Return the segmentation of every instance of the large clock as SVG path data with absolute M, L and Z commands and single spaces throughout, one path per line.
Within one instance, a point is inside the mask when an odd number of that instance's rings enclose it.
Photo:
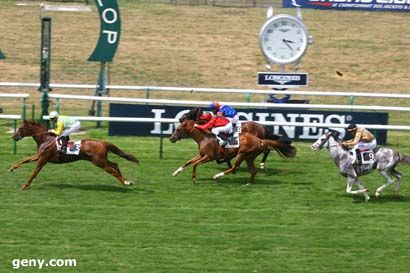
M 289 64 L 298 62 L 304 54 L 306 52 L 307 46 L 310 41 L 306 27 L 301 20 L 293 16 L 285 14 L 279 14 L 268 19 L 261 28 L 259 36 L 260 46 L 261 50 L 269 62 L 281 65 Z

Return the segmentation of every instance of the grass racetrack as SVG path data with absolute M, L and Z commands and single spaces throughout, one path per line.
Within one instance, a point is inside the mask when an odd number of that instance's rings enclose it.
M 2 143 L 0 197 L 1 203 L 0 272 L 38 272 L 37 268 L 12 269 L 12 259 L 76 259 L 77 267 L 44 267 L 40 272 L 221 272 L 225 273 L 252 272 L 353 272 L 405 272 L 409 269 L 410 218 L 408 178 L 404 178 L 401 200 L 393 197 L 393 187 L 388 188 L 377 201 L 374 197 L 374 191 L 383 181 L 376 172 L 362 179 L 371 192 L 371 200 L 366 205 L 362 196 L 353 197 L 344 193 L 346 180 L 339 175 L 326 150 L 316 153 L 310 150 L 310 143 L 295 143 L 299 153 L 295 160 L 284 160 L 275 155 L 269 157 L 267 172 L 258 172 L 255 185 L 247 187 L 242 186 L 249 176 L 244 165 L 237 174 L 224 177 L 216 183 L 211 177 L 226 166 L 209 163 L 198 168 L 198 184 L 191 185 L 190 168 L 175 178 L 170 175 L 185 160 L 195 153 L 197 147 L 191 139 L 174 144 L 164 141 L 164 159 L 158 159 L 159 138 L 107 137 L 106 128 L 98 130 L 89 125 L 86 137 L 107 139 L 137 157 L 141 163 L 139 167 L 111 154 L 110 159 L 117 162 L 126 177 L 137 182 L 133 187 L 123 187 L 114 178 L 87 162 L 80 162 L 63 165 L 46 165 L 27 191 L 18 190 L 35 168 L 32 162 L 11 173 L 7 172 L 12 163 L 32 154 L 36 148 L 31 138 L 18 142 L 18 155 L 12 155 L 10 134 L 1 134 Z M 396 149 L 410 155 L 410 146 L 402 144 Z M 409 167 L 401 166 L 399 170 L 409 174 Z M 11 126 L 3 122 L 2 130 Z

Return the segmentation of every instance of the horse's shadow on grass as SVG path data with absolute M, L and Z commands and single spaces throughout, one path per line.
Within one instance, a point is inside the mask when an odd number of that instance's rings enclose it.
M 392 194 L 388 194 L 377 197 L 374 195 L 369 195 L 370 197 L 369 203 L 379 203 L 398 202 L 410 202 L 410 196 L 396 196 Z M 353 196 L 346 194 L 342 194 L 344 195 L 339 195 L 346 198 L 351 198 L 353 199 L 353 203 L 365 203 L 363 195 L 353 195 Z
M 50 187 L 59 189 L 63 190 L 68 189 L 75 189 L 87 191 L 96 191 L 115 192 L 119 192 L 126 193 L 135 192 L 135 189 L 120 186 L 110 185 L 87 184 L 86 184 L 48 184 L 47 187 Z M 140 189 L 137 190 L 140 191 Z
M 274 186 L 283 184 L 302 185 L 310 185 L 314 183 L 310 182 L 289 182 L 287 178 L 288 174 L 305 174 L 305 172 L 301 170 L 297 170 L 285 168 L 267 168 L 263 170 L 259 169 L 258 168 L 254 184 L 265 185 L 269 185 Z M 249 173 L 246 167 L 237 169 L 236 174 L 229 174 L 225 176 L 221 177 L 216 180 L 204 177 L 196 180 L 199 182 L 206 182 L 211 180 L 219 184 L 240 184 L 244 185 L 248 183 Z M 221 172 L 227 169 L 223 168 L 219 168 Z M 242 176 L 238 177 L 239 173 Z

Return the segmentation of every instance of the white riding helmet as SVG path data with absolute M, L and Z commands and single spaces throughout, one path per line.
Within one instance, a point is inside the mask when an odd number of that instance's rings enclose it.
M 59 113 L 55 111 L 51 111 L 53 112 L 50 112 L 49 117 L 51 119 L 58 118 L 59 117 Z

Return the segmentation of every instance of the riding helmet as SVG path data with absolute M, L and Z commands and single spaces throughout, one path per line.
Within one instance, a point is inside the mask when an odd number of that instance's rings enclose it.
M 217 101 L 213 101 L 212 103 L 211 101 L 210 107 L 209 105 L 210 109 L 215 110 L 213 109 L 218 110 L 219 110 L 220 106 L 219 102 Z
M 352 131 L 356 129 L 357 129 L 357 125 L 355 124 L 350 124 L 347 128 L 348 131 Z
M 59 113 L 55 111 L 51 111 L 53 112 L 50 112 L 49 117 L 51 119 L 58 118 L 59 117 Z

